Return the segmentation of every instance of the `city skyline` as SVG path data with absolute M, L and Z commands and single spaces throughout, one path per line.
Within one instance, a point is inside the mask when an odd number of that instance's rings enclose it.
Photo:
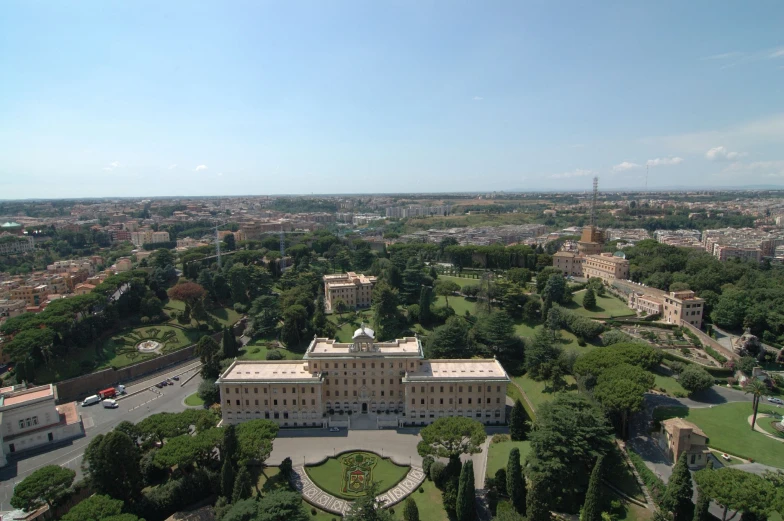
M 597 175 L 604 190 L 637 190 L 648 189 L 754 186 L 781 186 L 784 179 L 784 113 L 780 86 L 784 77 L 784 40 L 779 33 L 784 7 L 773 3 L 718 5 L 706 2 L 609 5 L 515 3 L 443 5 L 406 2 L 391 5 L 338 2 L 328 6 L 299 2 L 282 5 L 235 2 L 227 5 L 66 3 L 51 5 L 10 2 L 0 23 L 1 66 L 11 77 L 0 89 L 0 198 L 148 197 L 271 194 L 342 194 L 584 190 Z

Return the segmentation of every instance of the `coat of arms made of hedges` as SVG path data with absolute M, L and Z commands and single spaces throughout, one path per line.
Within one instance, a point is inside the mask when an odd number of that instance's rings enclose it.
M 373 480 L 372 471 L 378 462 L 378 458 L 370 454 L 364 453 L 351 453 L 340 458 L 342 469 L 342 483 L 341 490 L 344 494 L 360 496 L 363 496 Z

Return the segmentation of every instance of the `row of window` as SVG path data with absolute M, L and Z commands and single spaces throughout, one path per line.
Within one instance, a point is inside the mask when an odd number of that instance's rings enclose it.
M 332 362 L 332 369 L 338 369 L 340 365 L 336 362 Z M 330 363 L 325 361 L 324 365 L 324 369 L 330 369 Z M 366 369 L 367 362 L 361 362 L 361 368 Z M 352 362 L 352 369 L 357 369 L 357 362 Z M 403 370 L 403 363 L 398 361 L 398 368 Z M 344 362 L 343 361 L 342 366 L 343 369 L 347 369 L 348 363 Z M 375 368 L 375 362 L 370 362 L 370 368 L 373 369 Z M 385 368 L 385 363 L 380 361 L 380 368 L 383 369 Z M 394 362 L 389 362 L 389 368 L 394 368 Z M 314 362 L 313 367 L 314 369 L 318 369 L 318 364 Z M 409 367 L 414 368 L 415 366 L 414 362 L 411 362 Z
M 231 387 L 225 387 L 226 394 L 231 394 Z M 310 386 L 310 393 L 315 395 L 315 387 Z M 299 394 L 306 394 L 306 388 L 302 387 Z M 235 394 L 241 394 L 240 388 L 239 387 L 235 388 Z M 283 386 L 282 390 L 282 394 L 287 394 L 287 388 Z M 292 386 L 291 390 L 291 394 L 296 394 L 296 388 Z M 244 394 L 249 394 L 249 388 L 245 387 L 244 390 Z M 258 394 L 258 387 L 253 387 L 254 394 Z M 278 390 L 276 387 L 272 389 L 273 394 L 277 394 Z M 267 394 L 268 390 L 265 386 L 263 389 L 263 394 Z
M 332 380 L 332 384 L 336 385 L 340 385 L 340 381 L 341 380 L 337 379 Z M 395 379 L 389 378 L 389 385 L 395 385 Z M 361 385 L 367 385 L 367 379 L 362 378 L 361 381 Z M 330 385 L 330 379 L 326 377 L 325 381 L 325 385 Z M 371 385 L 376 385 L 376 379 L 372 377 L 371 381 Z M 358 385 L 358 379 L 354 378 L 353 381 L 353 385 Z M 383 378 L 378 381 L 382 385 L 386 382 Z M 348 385 L 348 379 L 343 379 L 344 385 Z M 398 379 L 397 384 L 402 384 L 402 379 Z
M 463 397 L 458 398 L 458 405 L 463 403 Z M 467 404 L 472 404 L 472 398 L 471 397 L 467 398 Z M 439 398 L 439 404 L 442 405 L 444 404 L 444 398 Z M 500 397 L 496 397 L 496 405 L 501 403 Z M 416 398 L 411 398 L 411 404 L 415 406 Z M 477 400 L 477 404 L 482 404 L 482 399 L 480 396 Z M 425 404 L 425 398 L 420 399 L 420 404 L 423 405 Z M 453 398 L 448 398 L 448 404 L 453 404 Z M 430 398 L 430 405 L 434 405 L 434 398 Z M 489 397 L 486 401 L 487 404 L 491 403 L 491 399 Z
M 19 428 L 22 429 L 33 427 L 38 425 L 38 418 L 37 416 L 33 416 L 25 419 L 20 419 L 18 422 Z
M 425 418 L 427 414 L 428 418 L 433 418 L 437 415 L 435 411 L 418 411 L 411 411 L 409 417 L 412 418 L 416 418 L 418 413 L 419 418 Z M 484 415 L 489 418 L 494 415 L 497 418 L 501 417 L 501 410 L 493 410 L 495 411 L 486 410 Z M 461 416 L 472 417 L 472 411 L 470 410 L 464 415 L 462 410 L 458 410 L 456 416 Z M 449 411 L 449 414 L 445 414 L 445 411 L 438 411 L 438 416 L 453 416 L 452 411 Z M 476 411 L 475 416 L 477 418 L 482 418 L 482 411 Z
M 448 393 L 454 393 L 454 386 L 448 386 Z M 445 386 L 439 386 L 439 392 L 444 394 L 445 390 Z M 492 386 L 488 385 L 486 388 L 486 392 L 492 392 Z M 425 393 L 426 386 L 420 386 L 420 392 Z M 467 386 L 467 392 L 473 392 L 473 386 Z M 496 386 L 496 392 L 501 392 L 501 385 Z M 463 386 L 458 386 L 458 392 L 463 393 Z M 411 386 L 412 393 L 416 393 L 416 386 Z M 434 393 L 435 386 L 430 386 L 430 393 Z M 480 392 L 482 391 L 482 387 L 477 385 L 477 391 Z
M 278 399 L 273 399 L 273 405 L 276 406 L 278 405 Z M 292 398 L 292 405 L 297 406 L 297 400 Z M 316 405 L 316 400 L 311 398 L 311 404 L 312 406 Z M 307 405 L 306 400 L 302 399 L 300 405 Z M 228 398 L 225 403 L 230 406 L 232 401 Z M 250 405 L 250 400 L 245 399 L 245 406 Z M 283 406 L 287 405 L 287 400 L 283 398 L 282 402 Z M 237 406 L 241 406 L 241 400 L 235 400 Z M 269 400 L 265 399 L 264 402 L 264 406 L 268 406 Z M 259 404 L 259 399 L 254 400 L 256 406 L 260 405 Z
M 394 390 L 389 390 L 389 396 L 394 397 L 396 394 Z M 334 397 L 340 397 L 340 391 L 334 391 Z M 326 390 L 326 397 L 331 397 L 330 390 Z M 357 390 L 352 390 L 354 397 L 358 396 Z M 380 396 L 385 396 L 385 390 L 380 390 Z M 376 392 L 377 391 L 373 390 L 369 392 L 371 392 L 371 396 L 376 396 Z M 348 392 L 346 389 L 344 392 L 344 396 L 348 396 Z M 401 397 L 403 394 L 401 391 Z

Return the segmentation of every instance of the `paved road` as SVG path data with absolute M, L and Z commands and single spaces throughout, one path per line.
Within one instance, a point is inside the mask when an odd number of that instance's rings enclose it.
M 184 410 L 183 399 L 196 390 L 202 378 L 198 375 L 183 386 L 179 384 L 152 391 L 149 389 L 154 383 L 183 372 L 189 366 L 180 367 L 127 387 L 129 395 L 119 401 L 120 408 L 114 409 L 106 409 L 98 405 L 79 407 L 85 429 L 85 436 L 59 444 L 54 449 L 50 446 L 9 457 L 8 465 L 0 469 L 0 513 L 10 510 L 10 500 L 15 485 L 37 469 L 47 465 L 58 465 L 70 468 L 77 472 L 77 481 L 81 476 L 81 462 L 84 449 L 97 434 L 105 434 L 122 421 L 127 420 L 135 423 L 152 414 L 163 412 L 178 412 Z M 183 375 L 181 382 L 194 373 L 194 368 Z

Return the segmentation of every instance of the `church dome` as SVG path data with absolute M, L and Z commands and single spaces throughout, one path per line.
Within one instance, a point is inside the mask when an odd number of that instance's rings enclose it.
M 357 337 L 366 336 L 371 338 L 375 338 L 375 334 L 373 330 L 363 324 L 354 332 L 353 337 L 355 340 Z

